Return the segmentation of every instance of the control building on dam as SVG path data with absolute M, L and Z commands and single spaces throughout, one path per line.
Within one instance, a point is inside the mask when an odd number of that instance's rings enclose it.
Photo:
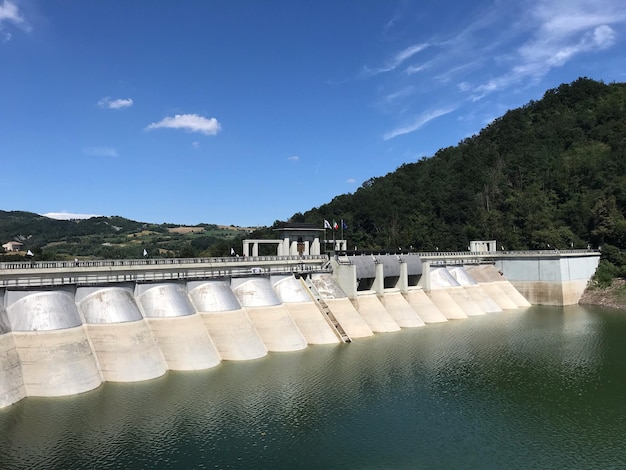
M 171 370 L 201 370 L 216 367 L 223 361 L 241 361 L 261 358 L 270 353 L 297 351 L 312 345 L 349 343 L 360 338 L 485 314 L 501 314 L 536 303 L 560 305 L 576 303 L 597 265 L 600 253 L 592 251 L 544 252 L 360 253 L 315 254 L 316 253 L 200 259 L 149 259 L 66 262 L 0 263 L 0 407 L 8 406 L 28 396 L 60 396 L 76 394 L 95 389 L 105 381 L 130 382 L 156 378 Z

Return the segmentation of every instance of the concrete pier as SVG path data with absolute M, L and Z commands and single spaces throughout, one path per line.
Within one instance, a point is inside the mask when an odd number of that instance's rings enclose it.
M 446 268 L 436 268 L 431 270 L 431 286 L 436 286 L 436 288 L 443 288 L 467 316 L 483 315 L 487 312 L 476 302 L 466 290 L 465 288 L 458 283 Z
M 490 281 L 490 276 L 485 272 L 482 265 L 475 265 L 473 266 L 465 266 L 468 273 L 481 287 L 489 297 L 491 299 L 503 310 L 512 310 L 518 308 L 517 305 L 501 287 L 502 283 L 498 282 Z
M 236 297 L 230 288 L 230 282 L 225 280 L 212 280 L 210 281 L 190 281 L 188 285 L 189 297 L 195 308 L 199 313 L 210 336 L 222 360 L 251 360 L 266 356 L 268 351 L 248 315 L 242 308 Z
M 331 344 L 340 343 L 341 341 L 312 298 L 310 294 L 302 283 L 292 275 L 272 276 L 272 284 L 274 289 L 278 294 L 281 300 L 288 310 L 290 315 L 305 338 L 308 344 Z
M 410 306 L 417 312 L 420 317 L 426 324 L 431 323 L 437 323 L 449 321 L 441 312 L 431 299 L 421 287 L 410 287 L 404 295 Z
M 16 403 L 27 395 L 25 390 L 21 364 L 11 332 L 5 332 L 0 335 L 0 408 Z
M 150 284 L 137 284 L 135 291 L 135 296 L 159 348 L 167 364 L 168 370 L 199 370 L 214 367 L 222 361 L 219 354 L 208 334 L 201 317 L 197 314 L 187 295 L 185 287 L 182 283 L 152 283 Z
M 375 291 L 360 292 L 356 299 L 356 303 L 355 307 L 370 328 L 374 333 L 378 333 L 399 331 L 400 327 L 391 316 L 379 299 Z
M 147 322 L 142 316 L 133 296 L 133 286 L 121 285 L 113 287 L 78 287 L 76 294 L 76 302 L 85 319 L 87 332 L 100 366 L 101 374 L 105 381 L 128 382 L 147 380 L 161 376 L 166 372 L 167 366 L 164 358 L 154 339 Z
M 313 284 L 345 331 L 352 339 L 372 336 L 373 332 L 371 328 L 355 308 L 351 301 L 335 281 L 331 274 L 313 274 L 311 277 Z
M 513 285 L 494 265 L 483 265 L 481 268 L 489 280 L 498 284 L 501 289 L 508 295 L 518 308 L 521 307 L 528 307 L 532 305 Z
M 381 298 L 382 304 L 397 324 L 402 328 L 412 328 L 425 326 L 425 322 L 420 317 L 416 311 L 411 306 L 402 294 L 399 289 L 390 289 L 385 291 Z
M 6 293 L 7 315 L 12 333 L 15 350 L 19 359 L 25 393 L 29 396 L 60 396 L 77 394 L 96 388 L 103 382 L 100 371 L 69 289 L 63 290 L 11 291 Z
M 294 351 L 306 348 L 308 343 L 289 314 L 289 310 L 284 306 L 273 289 L 269 279 L 264 277 L 253 277 L 249 278 L 232 278 L 231 287 L 237 298 L 248 314 L 251 321 L 266 347 L 270 351 L 277 352 Z
M 502 308 L 493 300 L 489 296 L 478 283 L 477 281 L 472 278 L 464 267 L 460 266 L 456 266 L 448 269 L 450 273 L 459 284 L 468 292 L 471 297 L 481 308 L 485 313 L 493 313 L 502 312 Z

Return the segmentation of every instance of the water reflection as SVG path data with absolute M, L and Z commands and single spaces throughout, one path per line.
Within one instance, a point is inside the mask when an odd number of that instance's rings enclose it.
M 273 353 L 255 361 L 225 362 L 213 369 L 199 372 L 172 372 L 149 382 L 117 384 L 107 383 L 93 391 L 77 396 L 58 398 L 28 398 L 0 412 L 0 450 L 5 468 L 300 468 L 438 468 L 623 467 L 626 463 L 626 444 L 622 431 L 626 410 L 624 403 L 626 314 L 601 309 L 532 307 L 526 310 L 499 313 L 362 338 L 349 345 L 322 345 L 291 353 Z

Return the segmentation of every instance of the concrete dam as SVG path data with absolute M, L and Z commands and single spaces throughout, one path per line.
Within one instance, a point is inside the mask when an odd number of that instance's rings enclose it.
M 287 256 L 197 260 L 136 260 L 81 262 L 0 263 L 0 407 L 8 406 L 28 396 L 67 396 L 93 390 L 106 381 L 131 382 L 153 379 L 171 370 L 202 370 L 218 366 L 222 362 L 260 359 L 268 354 L 301 350 L 311 345 L 348 343 L 368 336 L 490 313 L 498 313 L 531 305 L 526 297 L 533 297 L 530 280 L 521 281 L 531 295 L 524 296 L 504 275 L 498 261 L 466 252 L 462 254 L 380 254 L 344 256 Z M 598 253 L 586 253 L 571 258 L 580 269 L 575 275 L 589 279 L 597 267 Z M 569 280 L 552 279 L 551 295 Z M 504 266 L 523 278 L 522 269 Z M 528 256 L 522 261 L 536 267 Z

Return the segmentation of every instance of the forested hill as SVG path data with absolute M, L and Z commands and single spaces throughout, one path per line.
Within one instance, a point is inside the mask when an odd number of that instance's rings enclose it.
M 359 249 L 404 248 L 412 247 L 417 250 L 466 250 L 470 240 L 493 239 L 506 249 L 583 248 L 608 244 L 626 248 L 626 92 L 626 83 L 607 84 L 584 78 L 548 91 L 542 99 L 506 113 L 476 135 L 461 142 L 457 146 L 441 149 L 434 156 L 403 165 L 392 173 L 367 180 L 355 193 L 340 195 L 325 205 L 293 216 L 292 221 L 321 224 L 323 219 L 344 220 L 348 227 L 344 234 L 352 248 L 355 244 Z

